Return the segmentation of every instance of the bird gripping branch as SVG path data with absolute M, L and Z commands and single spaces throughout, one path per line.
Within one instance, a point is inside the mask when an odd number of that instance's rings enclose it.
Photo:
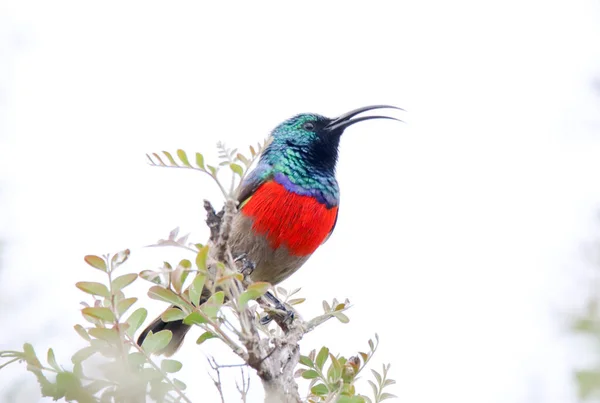
M 335 173 L 341 135 L 348 127 L 356 123 L 373 119 L 397 119 L 383 115 L 357 116 L 367 111 L 384 108 L 401 109 L 386 105 L 376 105 L 357 109 L 333 119 L 315 114 L 301 114 L 284 121 L 272 131 L 270 144 L 263 150 L 256 168 L 242 181 L 238 194 L 238 212 L 233 218 L 229 244 L 233 257 L 244 255 L 256 266 L 250 275 L 251 281 L 265 281 L 275 285 L 286 279 L 303 265 L 319 246 L 327 240 L 335 227 L 338 215 L 339 197 L 339 188 Z M 169 356 L 178 349 L 190 327 L 181 321 L 163 322 L 159 316 L 143 331 L 138 339 L 140 346 L 150 330 L 155 333 L 168 328 L 173 334 L 170 345 L 162 352 Z

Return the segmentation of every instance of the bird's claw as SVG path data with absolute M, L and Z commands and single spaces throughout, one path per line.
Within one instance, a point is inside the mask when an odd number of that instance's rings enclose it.
M 282 317 L 283 317 L 282 322 L 288 325 L 292 323 L 295 317 L 295 315 L 294 311 L 284 308 L 283 310 L 279 309 L 277 310 L 279 311 L 283 311 L 281 315 Z M 268 313 L 266 314 L 260 318 L 260 324 L 262 325 L 266 325 L 270 323 L 274 318 L 274 315 L 280 315 L 279 313 L 270 314 Z
M 251 275 L 255 268 L 255 263 L 248 258 L 248 254 L 246 253 L 242 253 L 234 258 L 234 262 L 237 263 L 241 263 L 240 267 L 239 268 L 239 272 L 243 274 L 244 278 L 245 278 Z
M 264 326 L 269 324 L 273 319 L 269 314 L 265 314 L 265 315 L 261 317 L 259 321 L 261 325 L 263 325 Z
M 248 254 L 246 253 L 241 253 L 234 258 L 234 262 L 236 262 L 236 263 L 248 258 Z
M 294 310 L 287 307 L 272 294 L 268 291 L 264 296 L 273 303 L 274 309 L 270 312 L 265 314 L 265 316 L 261 317 L 260 322 L 263 325 L 270 323 L 274 318 L 275 315 L 281 318 L 283 323 L 289 325 L 294 320 L 295 316 Z

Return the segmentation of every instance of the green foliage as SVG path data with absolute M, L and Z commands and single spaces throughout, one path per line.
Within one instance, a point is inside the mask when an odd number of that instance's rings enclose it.
M 270 284 L 265 282 L 256 282 L 248 286 L 247 290 L 245 291 L 239 296 L 238 301 L 240 308 L 245 308 L 250 300 L 255 300 L 265 295 L 269 288 L 270 288 Z
M 592 299 L 588 304 L 585 311 L 572 322 L 573 331 L 593 340 L 600 346 L 600 301 L 597 299 Z M 576 371 L 575 378 L 578 386 L 579 396 L 582 400 L 588 400 L 594 398 L 600 400 L 600 356 L 595 366 L 589 368 Z
M 179 371 L 183 364 L 176 360 L 168 359 L 158 363 L 151 356 L 167 346 L 173 334 L 168 330 L 148 334 L 141 347 L 136 345 L 133 336 L 147 317 L 147 309 L 139 307 L 125 319 L 124 312 L 136 303 L 136 298 L 127 298 L 123 292 L 124 288 L 138 279 L 134 273 L 114 277 L 115 272 L 128 256 L 127 251 L 122 258 L 116 260 L 109 257 L 86 256 L 85 261 L 96 268 L 106 265 L 107 283 L 78 282 L 77 287 L 93 297 L 93 304 L 84 304 L 82 315 L 89 325 L 76 324 L 74 329 L 88 345 L 73 353 L 71 369 L 58 364 L 53 349 L 48 350 L 45 365 L 41 362 L 32 346 L 26 343 L 21 351 L 0 351 L 0 359 L 6 360 L 0 368 L 17 361 L 27 363 L 27 369 L 37 377 L 43 396 L 81 402 L 122 402 L 149 397 L 159 402 L 190 401 L 184 393 L 185 384 L 169 375 Z M 180 320 L 203 328 L 204 332 L 197 340 L 198 345 L 216 337 L 233 348 L 232 341 L 221 326 L 224 321 L 223 309 L 230 309 L 239 318 L 242 312 L 250 309 L 248 302 L 261 298 L 270 288 L 270 284 L 260 282 L 251 284 L 234 299 L 231 294 L 240 278 L 224 269 L 220 278 L 211 280 L 205 271 L 195 276 L 188 291 L 182 291 L 187 274 L 200 271 L 186 263 L 180 263 L 175 270 L 165 261 L 158 276 L 166 276 L 162 286 L 156 285 L 153 278 L 139 275 L 152 283 L 148 292 L 149 297 L 180 307 L 167 309 L 162 316 L 164 321 Z M 375 352 L 379 341 L 376 334 L 376 343 L 369 339 L 369 353 L 360 352 L 358 357 L 347 358 L 334 355 L 325 347 L 300 357 L 300 364 L 306 368 L 297 371 L 297 375 L 310 381 L 309 402 L 320 402 L 335 397 L 337 402 L 379 402 L 394 396 L 382 390 L 394 382 L 387 379 L 388 365 L 381 374 L 373 370 L 376 382 L 369 381 L 374 391 L 374 399 L 356 393 L 354 382 Z M 348 301 L 341 303 L 334 299 L 331 303 L 323 302 L 324 314 L 316 318 L 317 323 L 334 316 L 344 323 L 348 320 L 342 312 L 348 308 Z M 279 286 L 275 292 L 287 303 L 301 303 L 304 298 L 292 298 L 300 289 L 289 292 Z M 201 300 L 202 290 L 208 281 L 218 282 L 221 288 L 204 301 Z M 274 330 L 259 324 L 256 317 L 257 328 L 270 338 Z M 99 369 L 92 377 L 83 369 L 89 364 Z M 94 364 L 87 363 L 93 355 L 100 360 Z M 225 304 L 226 300 L 238 300 L 236 305 Z M 55 374 L 54 380 L 47 374 Z
M 158 268 L 137 273 L 115 273 L 129 257 L 129 250 L 103 256 L 88 255 L 83 259 L 92 267 L 106 274 L 106 282 L 81 281 L 75 285 L 92 299 L 81 310 L 85 324 L 75 324 L 74 329 L 86 345 L 73 353 L 70 365 L 60 365 L 52 348 L 47 351 L 44 365 L 31 344 L 24 344 L 22 351 L 0 351 L 0 369 L 14 362 L 25 362 L 38 381 L 43 396 L 86 403 L 133 402 L 152 400 L 159 402 L 191 402 L 185 393 L 186 384 L 171 376 L 181 370 L 183 363 L 172 359 L 156 360 L 152 355 L 162 352 L 172 339 L 172 331 L 149 332 L 140 347 L 133 338 L 148 316 L 147 310 L 141 306 L 126 315 L 139 300 L 135 297 L 127 297 L 124 292 L 138 277 L 149 282 L 148 296 L 169 305 L 160 317 L 165 322 L 182 320 L 187 324 L 199 327 L 204 331 L 195 343 L 202 344 L 216 338 L 248 363 L 248 337 L 271 346 L 285 337 L 284 329 L 273 323 L 262 325 L 257 309 L 260 304 L 267 312 L 281 313 L 264 305 L 265 294 L 270 291 L 290 310 L 306 300 L 297 296 L 300 288 L 289 292 L 280 286 L 274 289 L 266 282 L 247 283 L 235 261 L 213 262 L 209 266 L 210 246 L 188 241 L 189 234 L 181 235 L 176 227 L 166 239 L 161 239 L 151 247 L 175 246 L 193 254 L 192 259 L 182 259 L 175 265 L 165 261 Z M 348 359 L 334 355 L 325 347 L 301 357 L 297 375 L 309 381 L 309 402 L 334 401 L 344 403 L 379 402 L 394 396 L 382 390 L 395 382 L 387 378 L 389 366 L 384 366 L 381 373 L 373 371 L 375 382 L 369 381 L 374 393 L 373 399 L 356 393 L 355 382 L 375 352 L 379 341 L 376 334 L 376 343 L 369 339 L 369 352 Z M 219 143 L 219 164 L 206 164 L 203 154 L 197 153 L 192 159 L 182 150 L 147 155 L 151 165 L 199 170 L 212 177 L 228 200 L 235 199 L 239 185 L 269 141 L 265 141 L 256 148 L 250 147 L 250 158 Z M 306 333 L 334 316 L 343 323 L 350 321 L 344 312 L 350 307 L 348 300 L 341 303 L 334 299 L 331 303 L 323 301 L 323 314 L 301 325 Z M 232 178 L 228 191 L 220 180 L 221 168 L 227 166 Z
M 359 379 L 358 375 L 365 368 L 377 349 L 379 342 L 377 333 L 375 337 L 376 343 L 369 339 L 369 353 L 359 352 L 359 356 L 347 358 L 340 356 L 334 356 L 327 347 L 322 347 L 318 353 L 314 349 L 307 355 L 300 355 L 300 364 L 305 367 L 296 371 L 296 376 L 310 380 L 308 402 L 329 402 L 333 401 L 351 403 L 377 403 L 396 396 L 382 390 L 396 382 L 387 378 L 390 365 L 384 365 L 381 373 L 371 370 L 376 382 L 368 381 L 373 390 L 373 399 L 357 393 L 355 387 L 355 382 Z M 329 306 L 325 308 L 332 309 Z
M 128 258 L 130 251 L 126 250 L 113 256 L 86 256 L 85 260 L 89 265 L 106 273 L 107 277 L 106 284 L 91 282 L 80 282 L 76 284 L 79 289 L 93 296 L 94 300 L 91 305 L 85 304 L 81 311 L 84 317 L 92 326 L 75 325 L 74 329 L 88 345 L 72 354 L 70 370 L 58 364 L 53 350 L 49 349 L 46 355 L 47 364 L 43 364 L 31 345 L 25 344 L 22 351 L 0 351 L 0 359 L 7 359 L 0 368 L 14 362 L 26 362 L 28 371 L 34 374 L 40 385 L 42 395 L 53 398 L 87 403 L 98 402 L 120 402 L 145 400 L 147 393 L 159 402 L 178 401 L 190 401 L 184 394 L 182 384 L 170 378 L 168 374 L 181 370 L 182 364 L 174 360 L 168 360 L 159 364 L 153 361 L 150 354 L 165 347 L 171 337 L 170 330 L 148 335 L 142 347 L 137 346 L 133 338 L 134 333 L 141 326 L 147 315 L 145 308 L 139 308 L 126 319 L 123 318 L 124 312 L 136 302 L 137 298 L 126 298 L 122 290 L 137 279 L 137 273 L 125 274 L 113 279 L 115 272 Z M 95 364 L 89 364 L 100 371 L 89 371 L 95 375 L 88 375 L 84 368 L 91 356 L 97 356 Z
M 219 142 L 217 145 L 220 162 L 216 165 L 205 164 L 205 157 L 200 153 L 195 153 L 195 164 L 190 163 L 190 159 L 185 151 L 180 149 L 176 153 L 179 160 L 178 162 L 170 152 L 164 151 L 158 153 L 146 154 L 150 164 L 154 166 L 193 169 L 208 174 L 216 183 L 226 198 L 235 198 L 236 194 L 236 185 L 239 186 L 254 162 L 260 155 L 263 149 L 268 145 L 270 140 L 267 139 L 261 143 L 257 144 L 257 148 L 249 146 L 250 157 L 245 156 L 236 149 L 227 148 L 224 143 Z M 228 190 L 221 182 L 219 175 L 221 172 L 221 168 L 228 166 L 232 176 Z

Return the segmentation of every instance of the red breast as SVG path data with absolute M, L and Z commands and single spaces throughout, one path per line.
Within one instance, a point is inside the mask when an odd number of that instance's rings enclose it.
M 282 185 L 273 181 L 263 183 L 242 207 L 241 213 L 253 219 L 252 229 L 256 232 L 265 236 L 274 250 L 282 246 L 286 246 L 291 255 L 298 256 L 306 256 L 312 254 L 322 243 L 333 229 L 338 211 L 338 206 L 328 208 L 313 197 L 304 195 L 299 195 L 288 190 Z

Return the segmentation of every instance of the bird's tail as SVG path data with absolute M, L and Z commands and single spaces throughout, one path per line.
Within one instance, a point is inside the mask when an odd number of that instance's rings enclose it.
M 137 344 L 141 346 L 150 331 L 154 334 L 163 330 L 170 330 L 172 333 L 172 338 L 168 345 L 163 349 L 156 352 L 156 354 L 170 356 L 176 352 L 180 347 L 187 332 L 190 330 L 191 326 L 184 324 L 182 320 L 178 320 L 169 322 L 164 322 L 159 315 L 148 327 L 147 326 L 137 339 Z

